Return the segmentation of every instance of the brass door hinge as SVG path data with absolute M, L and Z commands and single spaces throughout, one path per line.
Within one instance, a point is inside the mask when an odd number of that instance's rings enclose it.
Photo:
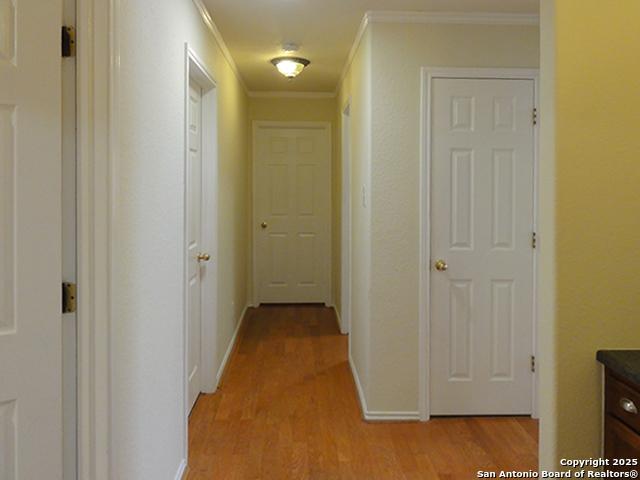
M 537 238 L 537 234 L 536 232 L 532 232 L 532 248 L 535 249 L 537 248 L 537 243 L 538 239 Z
M 530 361 L 531 359 L 531 372 L 534 373 L 535 373 L 536 369 L 536 357 L 532 355 Z
M 532 115 L 533 125 L 537 125 L 538 121 L 538 115 L 537 108 L 534 108 L 533 111 Z
M 76 312 L 77 308 L 77 289 L 76 284 L 66 282 L 62 284 L 62 313 L 72 313 Z
M 75 57 L 76 53 L 76 33 L 74 27 L 67 26 L 63 26 L 61 30 L 61 56 L 64 58 L 71 57 Z

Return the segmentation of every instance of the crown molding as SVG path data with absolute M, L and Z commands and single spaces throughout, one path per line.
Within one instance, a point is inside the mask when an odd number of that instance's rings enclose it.
M 468 24 L 491 25 L 539 25 L 539 15 L 535 14 L 488 13 L 477 12 L 471 13 L 431 12 L 413 12 L 391 11 L 370 11 L 365 14 L 369 23 L 406 23 L 429 24 Z
M 242 87 L 247 94 L 249 93 L 248 89 L 228 48 L 221 34 L 207 8 L 201 0 L 192 0 L 198 11 L 203 21 L 214 37 L 221 51 Z
M 249 91 L 248 94 L 250 98 L 280 98 L 303 99 L 328 99 L 335 98 L 336 94 L 335 92 L 304 92 L 282 91 Z
M 515 25 L 539 25 L 539 15 L 535 14 L 485 13 L 418 12 L 388 11 L 369 11 L 364 14 L 344 66 L 335 92 L 253 92 L 249 91 L 227 46 L 221 34 L 209 12 L 202 0 L 192 0 L 205 24 L 213 35 L 227 61 L 242 87 L 249 97 L 256 98 L 332 98 L 337 96 L 366 30 L 370 23 L 438 24 Z
M 540 24 L 539 14 L 484 13 L 421 12 L 383 11 L 369 11 L 364 14 L 346 62 L 341 74 L 339 82 L 336 88 L 336 96 L 338 93 L 368 26 L 373 23 L 433 24 L 486 25 L 494 25 L 535 26 Z
M 343 82 L 356 54 L 357 50 L 359 47 L 367 27 L 369 23 L 369 14 L 373 12 L 366 12 L 363 17 L 357 31 L 356 36 L 353 43 L 348 55 L 347 60 L 342 70 L 338 84 L 337 84 L 335 93 L 338 95 L 340 91 Z

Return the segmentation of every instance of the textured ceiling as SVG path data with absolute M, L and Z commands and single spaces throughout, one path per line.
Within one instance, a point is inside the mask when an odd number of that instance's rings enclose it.
M 250 91 L 293 91 L 334 92 L 362 18 L 366 11 L 488 12 L 497 13 L 538 13 L 538 0 L 203 0 L 220 31 L 230 51 L 247 86 Z M 281 47 L 286 41 L 300 45 L 299 55 L 310 59 L 312 63 L 298 78 L 290 81 L 281 76 L 269 62 L 272 58 L 283 54 Z

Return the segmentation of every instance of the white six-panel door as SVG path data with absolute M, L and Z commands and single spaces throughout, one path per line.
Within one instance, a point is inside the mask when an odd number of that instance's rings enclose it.
M 207 260 L 202 251 L 203 236 L 202 227 L 203 193 L 202 177 L 203 173 L 202 150 L 202 88 L 191 80 L 189 92 L 188 125 L 187 204 L 187 261 L 188 265 L 187 294 L 188 305 L 187 310 L 187 348 L 188 370 L 188 412 L 192 409 L 201 391 L 201 347 L 202 317 L 202 278 Z
M 62 408 L 61 267 L 62 261 L 61 170 L 61 79 L 60 30 L 62 22 L 62 0 L 49 0 L 44 2 L 0 0 L 0 478 L 9 480 L 26 479 L 62 480 Z
M 532 118 L 534 103 L 534 82 L 530 80 L 474 79 L 441 79 L 432 80 L 431 223 L 431 316 L 430 363 L 430 415 L 530 414 L 532 409 L 532 376 L 531 367 L 533 319 L 533 254 L 532 241 L 534 210 L 534 130 Z
M 254 227 L 256 275 L 256 299 L 258 303 L 329 303 L 331 216 L 331 143 L 329 127 L 285 128 L 257 125 L 255 130 L 254 175 Z

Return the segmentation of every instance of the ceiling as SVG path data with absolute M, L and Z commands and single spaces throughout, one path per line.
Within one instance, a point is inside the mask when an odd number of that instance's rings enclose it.
M 203 0 L 222 35 L 249 91 L 331 92 L 335 90 L 363 16 L 368 11 L 414 11 L 445 12 L 538 13 L 539 0 Z M 281 76 L 269 62 L 272 58 L 283 54 L 282 45 L 288 42 L 297 43 L 301 48 L 296 54 L 311 60 L 312 64 L 297 78 L 290 81 Z

